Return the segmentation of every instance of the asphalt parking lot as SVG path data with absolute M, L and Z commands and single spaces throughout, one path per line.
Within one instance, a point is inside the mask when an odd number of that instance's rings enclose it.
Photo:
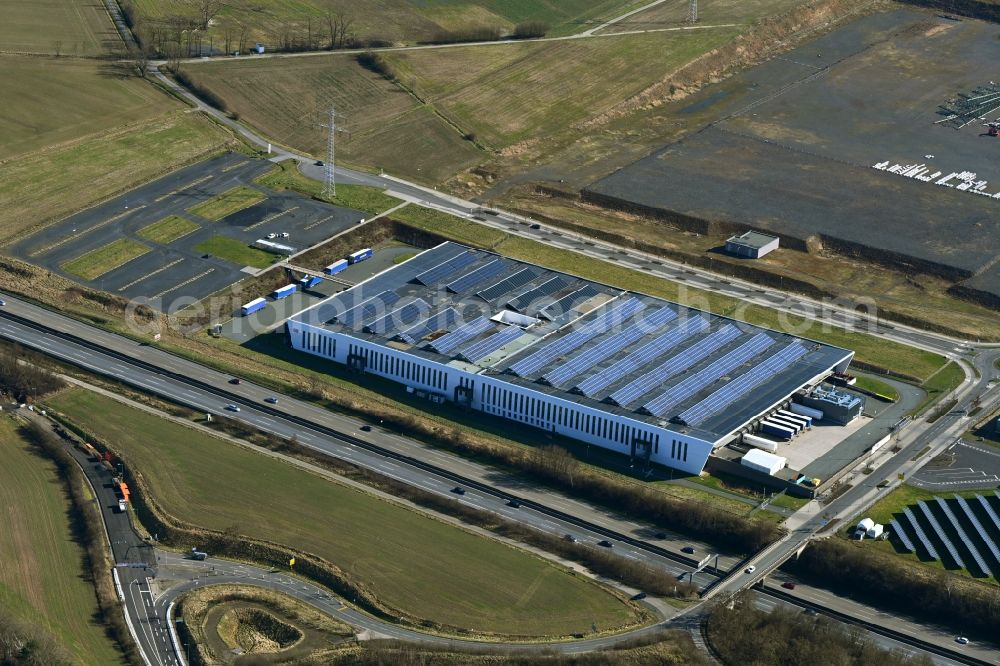
M 194 248 L 214 235 L 232 238 L 248 245 L 270 233 L 289 233 L 289 238 L 280 242 L 301 250 L 346 229 L 366 216 L 358 211 L 330 206 L 291 192 L 273 192 L 252 181 L 272 168 L 273 164 L 231 152 L 185 168 L 110 201 L 79 213 L 14 244 L 10 252 L 20 258 L 85 285 L 134 299 L 142 298 L 161 311 L 170 311 L 203 298 L 258 270 L 198 251 Z M 149 251 L 88 281 L 64 271 L 63 263 L 123 238 L 142 243 Z M 187 209 L 240 185 L 265 193 L 267 199 L 213 222 L 200 217 Z M 170 243 L 157 243 L 136 235 L 142 229 L 173 214 L 194 223 L 200 227 Z
M 934 491 L 1000 488 L 1000 450 L 984 443 L 977 443 L 959 439 L 921 469 L 910 481 L 913 485 Z

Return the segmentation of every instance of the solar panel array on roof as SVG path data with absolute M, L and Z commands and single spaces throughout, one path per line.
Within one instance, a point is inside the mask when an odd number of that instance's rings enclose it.
M 366 333 L 383 335 L 398 328 L 409 324 L 416 320 L 424 313 L 430 312 L 431 308 L 423 299 L 417 298 L 409 303 L 366 325 L 363 329 Z
M 543 378 L 545 382 L 553 386 L 558 386 L 566 382 L 573 377 L 589 370 L 597 364 L 626 347 L 645 335 L 676 318 L 676 314 L 670 307 L 663 307 L 647 315 L 639 322 L 612 336 L 607 338 L 545 374 Z
M 538 273 L 534 268 L 525 268 L 478 292 L 476 295 L 486 301 L 491 301 L 511 291 L 528 283 L 536 277 Z
M 424 320 L 396 336 L 399 339 L 407 343 L 412 344 L 436 331 L 449 328 L 460 320 L 460 313 L 452 307 L 450 307 Z
M 489 319 L 485 317 L 480 317 L 476 319 L 435 340 L 428 344 L 427 348 L 442 354 L 446 354 L 459 345 L 493 326 L 493 322 Z
M 454 293 L 461 293 L 474 287 L 502 273 L 505 269 L 505 262 L 500 259 L 494 259 L 488 263 L 473 270 L 457 278 L 457 279 L 446 285 L 446 289 Z
M 452 275 L 463 267 L 473 263 L 476 259 L 475 255 L 470 252 L 463 252 L 463 253 L 449 259 L 421 273 L 415 277 L 416 281 L 426 286 L 435 286 L 442 281 L 446 279 L 450 279 Z
M 470 362 L 474 363 L 488 356 L 505 345 L 515 340 L 524 334 L 524 330 L 516 326 L 509 326 L 474 344 L 461 352 L 459 356 Z
M 468 251 L 468 248 L 454 244 L 448 243 L 448 244 L 434 248 L 421 253 L 411 258 L 405 262 L 405 267 L 400 270 L 409 276 L 415 276 L 440 264 L 448 259 Z
M 534 373 L 553 360 L 578 348 L 591 339 L 645 308 L 645 304 L 637 298 L 628 298 L 609 307 L 596 318 L 580 328 L 546 345 L 532 354 L 512 365 L 509 370 L 521 378 Z
M 563 297 L 539 311 L 538 315 L 547 319 L 552 320 L 557 318 L 568 312 L 574 306 L 600 293 L 598 289 L 590 284 Z
M 357 328 L 357 325 L 382 313 L 399 300 L 400 296 L 393 291 L 386 290 L 356 306 L 336 316 L 336 320 L 345 326 L 351 328 Z
M 648 413 L 660 417 L 676 405 L 689 398 L 695 393 L 720 378 L 727 372 L 737 367 L 773 344 L 773 339 L 765 333 L 761 332 L 739 347 L 668 389 L 643 405 L 642 409 Z
M 589 397 L 593 397 L 615 382 L 624 378 L 634 371 L 652 362 L 686 339 L 709 327 L 708 321 L 699 316 L 684 321 L 677 327 L 655 338 L 603 370 L 579 383 L 574 389 Z
M 746 373 L 728 383 L 680 414 L 679 418 L 687 425 L 698 425 L 712 414 L 717 412 L 788 366 L 808 351 L 797 341 L 790 344 L 752 368 Z
M 569 278 L 561 276 L 556 276 L 529 290 L 517 295 L 506 303 L 506 306 L 518 312 L 523 312 L 524 308 L 541 298 L 547 297 L 565 288 L 571 283 Z

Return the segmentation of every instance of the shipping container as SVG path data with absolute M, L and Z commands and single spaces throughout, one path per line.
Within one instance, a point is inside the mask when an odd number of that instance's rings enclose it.
M 811 428 L 812 424 L 812 418 L 808 416 L 797 414 L 783 409 L 779 409 L 776 414 L 791 420 L 801 422 L 806 429 Z
M 315 276 L 306 276 L 299 280 L 299 284 L 302 289 L 308 289 L 316 285 L 322 281 L 322 278 Z
M 298 285 L 296 284 L 289 284 L 274 291 L 271 295 L 276 300 L 285 298 L 285 297 L 289 296 L 297 291 Z
M 373 252 L 371 248 L 365 248 L 363 249 L 352 253 L 348 256 L 348 260 L 350 264 L 354 264 L 372 257 Z
M 778 445 L 776 442 L 753 435 L 749 434 L 744 434 L 742 440 L 744 444 L 773 453 L 777 453 Z
M 820 410 L 809 407 L 794 402 L 789 405 L 789 411 L 799 415 L 811 417 L 815 423 L 815 421 L 821 421 L 825 414 Z
M 790 428 L 768 420 L 761 421 L 761 431 L 778 438 L 786 441 L 791 439 L 795 433 Z
M 262 309 L 266 306 L 266 300 L 263 298 L 257 298 L 245 304 L 241 308 L 241 312 L 243 316 L 246 316 Z
M 333 275 L 342 271 L 347 268 L 349 264 L 346 259 L 341 259 L 326 267 L 326 268 L 322 271 L 328 275 Z

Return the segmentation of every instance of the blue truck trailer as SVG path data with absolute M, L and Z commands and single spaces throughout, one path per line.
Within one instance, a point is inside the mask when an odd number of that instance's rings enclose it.
M 262 309 L 266 306 L 266 300 L 263 298 L 257 298 L 245 304 L 241 307 L 241 315 L 246 316 Z
M 328 266 L 323 269 L 323 272 L 328 275 L 333 275 L 338 273 L 342 271 L 347 268 L 349 264 L 347 259 L 341 259 Z
M 274 291 L 271 295 L 275 300 L 279 300 L 285 298 L 289 296 L 297 291 L 298 285 L 293 283 L 284 286 Z
M 308 289 L 316 285 L 322 281 L 322 278 L 317 276 L 306 276 L 299 280 L 299 284 L 302 289 Z
M 371 248 L 365 248 L 358 251 L 351 253 L 348 257 L 348 261 L 350 264 L 354 264 L 372 257 L 373 252 Z

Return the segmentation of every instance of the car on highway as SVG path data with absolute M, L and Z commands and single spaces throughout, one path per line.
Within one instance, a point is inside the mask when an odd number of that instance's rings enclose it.
M 796 584 L 792 582 L 788 581 L 785 582 L 780 586 L 786 589 L 793 590 L 796 588 Z
M 529 228 L 533 230 L 537 230 L 541 229 L 541 225 L 536 223 L 529 225 Z
M 690 554 L 694 554 L 696 553 L 696 549 L 694 547 L 690 546 L 686 546 L 681 549 L 683 553 Z
M 290 237 L 290 233 L 288 232 L 283 232 L 279 235 L 283 238 L 287 238 L 286 239 Z
M 647 597 L 647 593 L 643 592 L 639 592 L 631 597 L 631 600 L 641 600 L 646 598 Z
M 573 543 L 577 542 L 577 538 L 574 535 L 570 534 L 565 534 L 563 538 L 565 540 Z
M 325 164 L 322 160 L 318 160 L 315 162 L 315 166 L 321 166 L 319 167 L 325 166 Z
M 512 498 L 507 503 L 508 506 L 512 508 L 521 508 L 522 505 L 520 501 Z
M 459 486 L 455 486 L 451 491 L 451 492 L 459 495 L 463 495 L 467 492 L 466 491 L 463 487 Z
M 751 574 L 755 572 L 756 568 L 755 566 L 751 565 L 745 569 L 745 573 L 747 574 Z
M 364 432 L 371 432 L 372 429 L 370 425 L 365 424 L 365 425 L 360 426 L 360 430 Z
M 613 548 L 613 543 L 608 540 L 602 540 L 598 542 L 599 546 L 607 548 Z
M 234 377 L 229 380 L 229 384 L 236 385 L 242 384 L 241 383 L 241 379 L 237 378 Z
M 272 232 L 273 233 L 268 233 L 266 236 L 266 238 L 270 240 L 273 239 L 277 238 L 277 234 Z
M 265 402 L 269 404 L 278 404 L 279 399 L 277 397 L 273 396 L 269 396 L 264 399 Z
M 0 299 L 0 306 L 6 306 L 6 301 L 2 299 Z
M 225 409 L 232 412 L 240 412 L 240 407 L 237 405 L 233 404 L 230 404 L 226 405 Z
M 963 636 L 959 636 L 955 638 L 955 642 L 962 645 L 966 645 L 970 643 L 969 639 Z

